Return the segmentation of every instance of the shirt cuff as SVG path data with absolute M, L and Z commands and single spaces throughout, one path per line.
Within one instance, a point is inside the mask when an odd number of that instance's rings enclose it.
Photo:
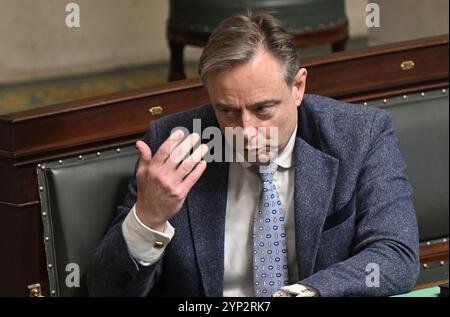
M 297 284 L 288 285 L 288 286 L 281 287 L 279 291 L 274 294 L 275 297 L 317 297 L 321 295 L 314 289 L 308 286 L 306 286 L 302 284 L 297 283 Z
M 122 227 L 122 231 L 130 253 L 138 263 L 144 266 L 148 266 L 153 264 L 158 261 L 164 252 L 167 245 L 171 240 L 176 230 L 171 226 L 169 222 L 166 222 L 163 233 L 152 229 L 141 222 L 136 213 L 136 205 L 134 205 L 123 222 Z

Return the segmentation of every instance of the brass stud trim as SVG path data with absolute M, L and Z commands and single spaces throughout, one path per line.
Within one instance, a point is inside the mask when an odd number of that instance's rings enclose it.
M 421 95 L 421 97 L 425 97 L 426 93 L 425 95 L 425 92 L 423 92 L 419 95 Z
M 423 264 L 423 268 L 426 269 L 428 268 L 428 264 Z
M 52 264 L 49 263 L 48 266 L 49 269 L 52 269 L 53 268 Z
M 59 165 L 62 165 L 63 163 L 62 159 L 61 161 L 60 159 L 58 162 Z
M 440 266 L 444 266 L 445 262 L 444 261 L 440 261 Z
M 101 154 L 102 153 L 98 152 L 96 153 L 97 157 L 101 156 Z
M 45 242 L 49 242 L 50 239 L 47 235 L 44 239 Z
M 120 153 L 121 151 L 120 147 L 119 149 L 118 147 L 116 150 L 117 153 Z
M 447 92 L 447 90 L 446 89 L 442 89 L 442 94 L 446 94 Z
M 41 170 L 45 170 L 46 166 L 43 164 L 40 166 Z
M 406 95 L 404 95 L 402 96 L 403 100 L 407 100 L 408 98 L 408 96 Z
M 82 160 L 83 158 L 82 154 L 81 156 L 80 154 L 78 157 L 79 160 Z
M 42 217 L 46 217 L 47 215 L 47 213 L 46 212 L 42 212 Z
M 43 186 L 39 186 L 39 191 L 43 191 L 44 190 Z
M 364 102 L 363 105 L 366 106 L 369 104 L 366 102 Z
M 385 98 L 383 101 L 384 104 L 387 104 L 388 102 L 387 98 L 386 100 Z
M 55 289 L 54 291 L 53 289 L 51 292 L 52 295 L 55 295 L 56 293 Z

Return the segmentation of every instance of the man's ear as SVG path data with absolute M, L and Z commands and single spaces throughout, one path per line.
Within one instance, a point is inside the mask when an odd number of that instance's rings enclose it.
M 293 90 L 295 102 L 297 106 L 297 108 L 301 104 L 305 91 L 306 82 L 307 76 L 307 70 L 304 68 L 300 68 L 297 74 L 296 74 L 293 86 Z

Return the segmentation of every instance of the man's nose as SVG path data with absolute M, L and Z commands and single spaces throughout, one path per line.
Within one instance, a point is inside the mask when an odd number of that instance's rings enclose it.
M 253 138 L 257 135 L 257 131 L 256 126 L 254 120 L 255 119 L 251 114 L 247 113 L 244 112 L 242 116 L 242 124 L 244 139 L 248 140 Z

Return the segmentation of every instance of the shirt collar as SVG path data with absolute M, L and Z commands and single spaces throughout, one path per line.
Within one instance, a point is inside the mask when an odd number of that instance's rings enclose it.
M 283 168 L 289 168 L 293 166 L 293 153 L 297 131 L 297 124 L 287 144 L 283 150 L 278 156 L 274 158 L 274 162 L 279 166 Z

